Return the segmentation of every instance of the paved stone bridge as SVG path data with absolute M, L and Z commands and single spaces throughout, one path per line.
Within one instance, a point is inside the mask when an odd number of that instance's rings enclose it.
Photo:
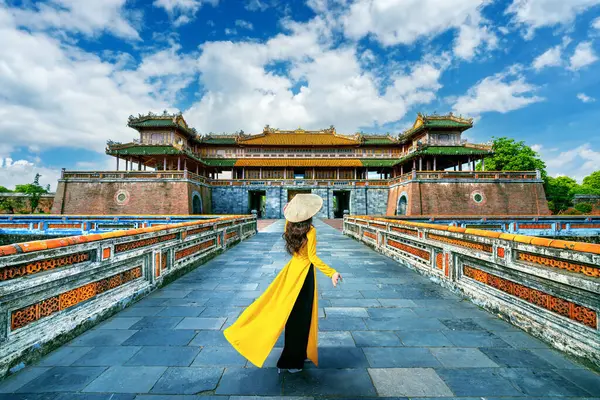
M 340 287 L 334 289 L 326 277 L 319 275 L 320 303 L 320 369 L 310 366 L 302 373 L 278 375 L 275 365 L 283 344 L 281 339 L 262 369 L 255 368 L 233 350 L 221 333 L 267 286 L 289 257 L 285 254 L 281 234 L 283 222 L 277 221 L 255 236 L 144 299 L 47 356 L 34 366 L 26 368 L 0 384 L 0 399 L 94 399 L 190 399 L 195 398 L 238 399 L 242 396 L 325 398 L 366 398 L 370 397 L 491 399 L 522 398 L 589 398 L 600 395 L 600 377 L 534 338 L 440 287 L 425 277 L 383 256 L 318 220 L 319 255 L 342 273 L 345 279 Z

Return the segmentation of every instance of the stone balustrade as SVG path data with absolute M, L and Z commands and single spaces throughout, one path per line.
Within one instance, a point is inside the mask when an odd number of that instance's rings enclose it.
M 444 286 L 461 293 L 480 306 L 564 351 L 600 366 L 600 336 L 598 318 L 600 310 L 600 245 L 549 239 L 491 231 L 370 217 L 346 216 L 344 220 L 344 233 L 367 244 L 382 253 L 427 275 Z
M 162 285 L 193 268 L 238 242 L 255 234 L 257 229 L 255 216 L 224 216 L 218 218 L 142 228 L 44 240 L 0 246 L 0 377 L 18 363 L 29 362 Z
M 200 221 L 218 218 L 220 216 L 202 215 L 176 215 L 172 216 L 156 215 L 140 215 L 136 216 L 124 215 L 105 216 L 95 215 L 88 216 L 80 215 L 52 215 L 38 214 L 24 215 L 0 215 L 0 235 L 28 235 L 65 236 L 107 232 L 116 230 L 144 228 L 155 226 L 161 226 L 185 222 Z
M 140 180 L 187 180 L 214 186 L 270 185 L 277 186 L 285 185 L 324 186 L 334 185 L 339 186 L 391 186 L 412 181 L 542 181 L 537 172 L 499 171 L 413 171 L 391 179 L 211 179 L 194 173 L 190 171 L 88 171 L 84 172 L 70 171 L 62 171 L 61 179 L 68 181 L 116 181 L 129 180 L 133 181 Z

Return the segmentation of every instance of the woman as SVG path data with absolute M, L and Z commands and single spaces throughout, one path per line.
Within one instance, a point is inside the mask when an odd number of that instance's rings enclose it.
M 323 201 L 319 196 L 311 194 L 297 194 L 284 209 L 286 225 L 283 237 L 286 243 L 286 248 L 292 258 L 262 295 L 242 313 L 236 322 L 224 331 L 225 337 L 236 350 L 256 366 L 261 367 L 285 327 L 285 343 L 283 352 L 277 364 L 278 368 L 287 370 L 292 373 L 301 371 L 307 358 L 318 365 L 317 343 L 318 335 L 318 301 L 315 266 L 331 279 L 335 287 L 342 276 L 319 259 L 316 253 L 316 231 L 312 224 L 312 218 L 321 209 Z

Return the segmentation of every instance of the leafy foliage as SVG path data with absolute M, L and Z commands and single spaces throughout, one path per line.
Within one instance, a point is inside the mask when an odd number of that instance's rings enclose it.
M 12 191 L 5 187 L 0 185 L 0 193 L 7 193 L 12 192 Z
M 593 207 L 591 204 L 587 203 L 579 203 L 574 206 L 574 209 L 581 213 L 586 214 L 592 213 Z
M 555 214 L 559 212 L 567 210 L 568 208 L 572 206 L 574 191 L 579 185 L 573 178 L 562 176 L 557 178 L 547 177 L 545 188 L 550 210 Z
M 36 210 L 38 206 L 40 201 L 41 195 L 49 192 L 50 187 L 48 184 L 44 189 L 39 183 L 40 174 L 36 174 L 33 183 L 20 185 L 16 185 L 15 192 L 27 194 L 28 196 L 31 210 L 32 214 Z
M 546 176 L 546 166 L 538 153 L 528 146 L 522 141 L 517 142 L 513 139 L 504 137 L 494 138 L 492 147 L 494 155 L 485 159 L 486 170 L 495 171 L 532 171 L 539 170 L 544 179 Z M 481 164 L 479 164 L 476 169 L 481 170 Z
M 600 170 L 598 170 L 583 179 L 583 186 L 586 187 L 596 190 L 600 192 Z
M 22 210 L 24 206 L 24 201 L 20 198 L 0 198 L 0 210 L 2 210 L 9 214 L 14 214 L 17 212 Z

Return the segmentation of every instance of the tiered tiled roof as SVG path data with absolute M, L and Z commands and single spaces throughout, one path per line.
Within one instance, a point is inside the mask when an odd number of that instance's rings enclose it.
M 194 128 L 189 128 L 181 113 L 174 114 L 170 114 L 165 111 L 161 116 L 150 112 L 146 115 L 139 114 L 138 117 L 130 116 L 128 120 L 128 126 L 137 130 L 152 128 L 172 128 L 177 129 L 189 137 L 198 139 L 198 134 Z
M 449 129 L 461 131 L 461 132 L 472 127 L 473 125 L 473 119 L 471 118 L 467 119 L 455 116 L 451 112 L 447 115 L 427 115 L 419 113 L 415 122 L 411 128 L 405 131 L 400 136 L 400 140 L 404 140 L 425 129 Z

